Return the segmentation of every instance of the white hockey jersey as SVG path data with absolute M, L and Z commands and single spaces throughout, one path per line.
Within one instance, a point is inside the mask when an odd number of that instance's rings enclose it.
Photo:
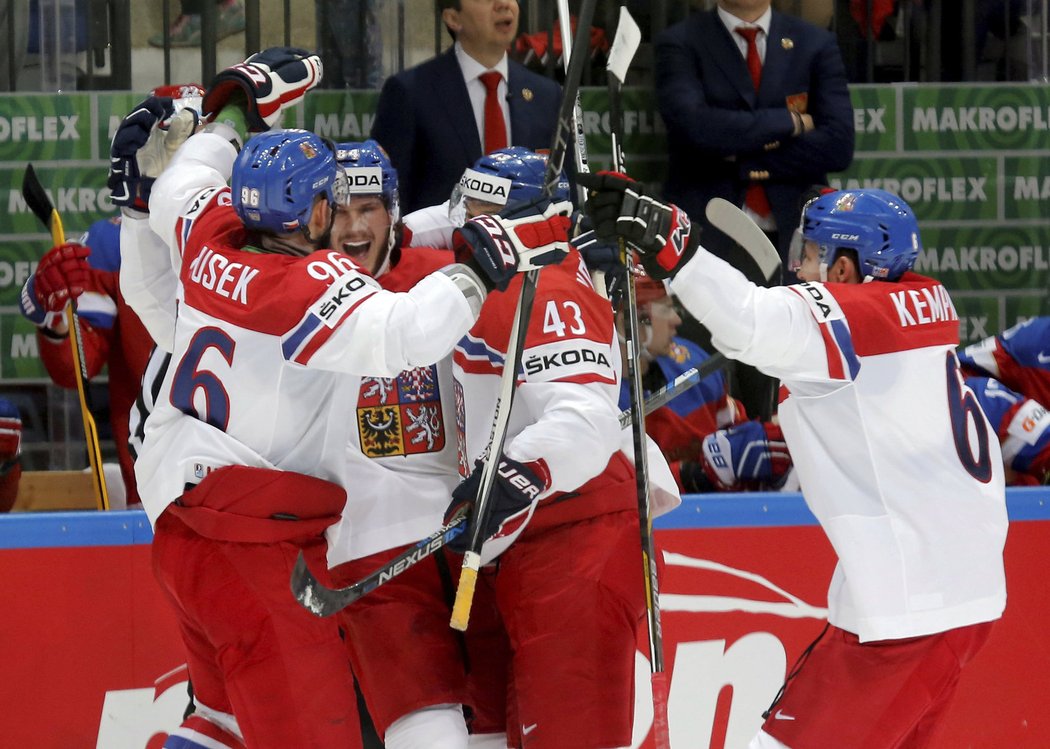
M 232 208 L 221 162 L 232 163 L 232 148 L 219 137 L 201 133 L 182 148 L 152 191 L 150 225 L 180 256 L 180 272 L 173 356 L 156 409 L 148 420 L 136 470 L 148 515 L 153 522 L 167 505 L 212 469 L 231 464 L 297 471 L 337 483 L 347 488 L 350 523 L 358 519 L 376 534 L 398 531 L 399 509 L 382 494 L 357 492 L 357 479 L 383 468 L 359 454 L 347 456 L 361 376 L 396 376 L 400 371 L 437 362 L 472 324 L 476 316 L 454 282 L 443 274 L 430 275 L 405 294 L 387 293 L 340 252 L 321 251 L 304 258 L 262 253 L 243 248 L 251 241 Z
M 1006 590 L 1002 555 L 1007 529 L 1002 458 L 997 437 L 960 375 L 954 350 L 958 342 L 958 317 L 946 290 L 936 281 L 908 272 L 899 282 L 872 282 L 858 285 L 809 283 L 769 289 L 755 287 L 728 265 L 701 249 L 673 280 L 671 289 L 711 332 L 717 349 L 779 378 L 790 393 L 780 406 L 780 420 L 807 500 L 840 558 L 829 589 L 829 621 L 866 641 L 922 635 L 998 618 L 1004 609 Z
M 621 366 L 610 304 L 595 293 L 578 252 L 573 251 L 561 265 L 541 270 L 504 448 L 506 455 L 523 463 L 544 461 L 551 481 L 546 497 L 556 492 L 591 491 L 583 485 L 600 476 L 622 444 L 617 405 Z M 460 449 L 459 462 L 461 475 L 468 475 L 488 445 L 508 341 L 520 288 L 517 279 L 506 292 L 489 294 L 478 322 L 456 347 L 453 355 Z

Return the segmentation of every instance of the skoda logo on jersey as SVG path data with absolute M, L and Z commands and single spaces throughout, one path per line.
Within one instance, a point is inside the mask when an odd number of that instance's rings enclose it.
M 376 194 L 382 192 L 382 169 L 378 167 L 354 167 L 346 170 L 346 177 L 350 194 Z
M 505 204 L 508 200 L 512 184 L 511 180 L 471 169 L 467 169 L 462 176 L 460 183 L 461 191 L 464 196 L 492 203 Z
M 570 349 L 552 354 L 534 355 L 524 361 L 523 366 L 527 374 L 535 375 L 547 370 L 584 364 L 598 365 L 607 368 L 611 366 L 606 356 L 602 353 L 587 349 L 578 350 Z

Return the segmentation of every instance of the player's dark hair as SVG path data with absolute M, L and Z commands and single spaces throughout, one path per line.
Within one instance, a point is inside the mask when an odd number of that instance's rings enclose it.
M 435 0 L 438 17 L 442 14 L 445 9 L 461 10 L 461 5 L 460 0 Z M 446 29 L 454 42 L 456 38 L 456 35 L 452 28 L 445 24 Z

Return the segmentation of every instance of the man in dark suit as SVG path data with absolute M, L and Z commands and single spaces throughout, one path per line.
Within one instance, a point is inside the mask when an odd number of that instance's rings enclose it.
M 506 51 L 517 34 L 519 8 L 516 0 L 441 0 L 442 19 L 456 43 L 446 52 L 388 79 L 381 92 L 371 134 L 387 151 L 398 173 L 402 206 L 405 213 L 444 202 L 466 168 L 493 148 L 516 145 L 535 150 L 551 147 L 560 99 L 560 85 L 536 74 L 508 58 Z M 490 106 L 498 103 L 502 117 L 503 142 L 484 149 L 487 128 L 490 136 L 501 127 L 490 118 L 486 125 L 487 88 L 481 77 L 492 71 L 501 73 Z
M 719 0 L 715 9 L 697 13 L 659 34 L 655 41 L 656 98 L 668 132 L 669 167 L 664 196 L 701 222 L 704 247 L 738 267 L 750 262 L 730 238 L 706 223 L 704 208 L 712 197 L 721 197 L 743 208 L 766 233 L 785 259 L 802 211 L 803 196 L 813 184 L 827 184 L 827 172 L 844 170 L 851 163 L 854 146 L 854 123 L 845 70 L 834 35 L 795 17 L 772 11 L 770 0 Z M 776 406 L 777 382 L 745 364 L 733 367 L 732 393 L 743 402 L 749 415 L 768 422 Z M 703 346 L 710 334 L 687 320 L 687 334 Z
M 703 217 L 707 202 L 716 195 L 743 207 L 772 238 L 784 258 L 801 215 L 801 195 L 813 184 L 827 184 L 827 173 L 846 169 L 851 162 L 854 148 L 853 114 L 844 66 L 834 36 L 798 18 L 772 11 L 770 0 L 719 0 L 717 9 L 696 13 L 661 33 L 655 40 L 656 97 L 668 132 L 669 175 L 663 189 L 666 197 L 695 218 Z M 704 246 L 719 254 L 724 237 L 704 226 Z

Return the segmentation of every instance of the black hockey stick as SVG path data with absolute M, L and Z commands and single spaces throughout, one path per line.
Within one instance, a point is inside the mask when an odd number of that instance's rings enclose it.
M 517 310 L 508 343 L 487 453 L 480 479 L 478 494 L 468 528 L 469 542 L 464 558 L 450 623 L 453 628 L 463 631 L 467 628 L 478 572 L 480 568 L 484 529 L 487 522 L 491 492 L 506 436 L 518 370 L 537 284 L 539 270 L 530 270 L 523 280 Z M 551 196 L 562 172 L 567 150 L 575 103 L 583 68 L 588 55 L 589 38 L 596 0 L 583 0 L 578 17 L 578 23 L 573 52 L 564 84 L 554 138 L 546 165 L 544 195 Z
M 291 589 L 297 601 L 310 612 L 322 618 L 334 614 L 429 557 L 463 532 L 466 526 L 466 517 L 460 517 L 439 529 L 385 564 L 374 572 L 350 586 L 339 588 L 329 588 L 320 583 L 309 570 L 302 552 L 300 552 L 290 580 Z
M 77 391 L 82 418 L 89 463 L 93 480 L 93 487 L 97 508 L 101 510 L 108 510 L 110 506 L 106 484 L 102 468 L 102 458 L 97 427 L 90 405 L 86 360 L 75 300 L 70 300 L 66 312 L 73 362 L 76 373 Z M 27 205 L 51 234 L 53 246 L 65 244 L 64 230 L 60 216 L 40 182 L 32 165 L 27 164 L 22 183 L 22 195 Z
M 668 701 L 669 689 L 664 660 L 664 650 L 659 597 L 659 585 L 651 508 L 645 420 L 644 395 L 640 370 L 640 337 L 633 254 L 621 238 L 620 243 L 621 259 L 626 268 L 624 325 L 626 349 L 626 373 L 630 386 L 630 412 L 641 546 L 648 625 L 649 655 L 653 704 L 653 735 L 656 749 L 669 749 Z M 640 30 L 625 6 L 621 6 L 617 28 L 607 64 L 607 83 L 609 100 L 613 171 L 625 174 L 621 89 L 629 66 L 641 41 Z

